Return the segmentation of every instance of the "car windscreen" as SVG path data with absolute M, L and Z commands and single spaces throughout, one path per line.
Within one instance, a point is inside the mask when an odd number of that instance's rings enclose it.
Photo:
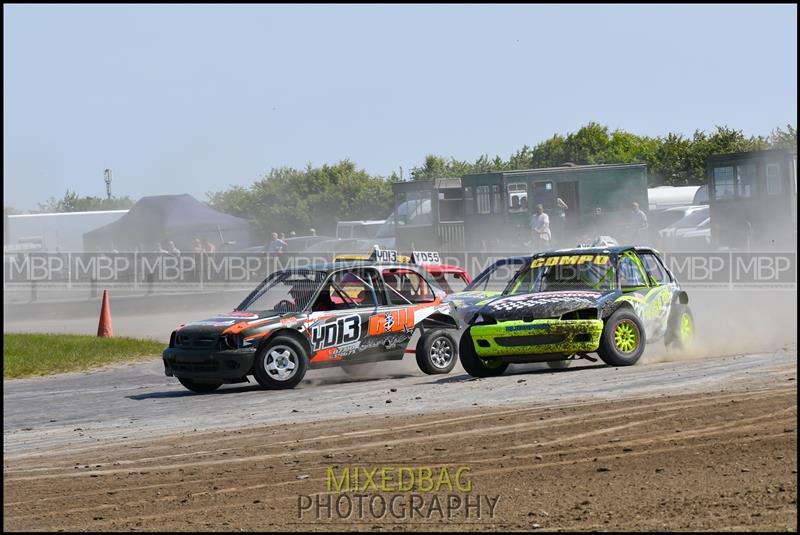
M 561 291 L 606 291 L 614 289 L 616 284 L 614 270 L 608 255 L 560 255 L 534 258 L 528 266 L 519 272 L 504 290 L 503 295 L 511 295 L 529 293 Z
M 527 261 L 529 259 L 523 258 L 512 258 L 499 261 L 489 267 L 482 272 L 468 285 L 464 289 L 464 291 L 502 291 Z
M 254 290 L 235 310 L 250 312 L 272 310 L 281 313 L 301 311 L 306 307 L 316 291 L 325 278 L 325 273 L 309 270 L 288 270 L 273 273 Z

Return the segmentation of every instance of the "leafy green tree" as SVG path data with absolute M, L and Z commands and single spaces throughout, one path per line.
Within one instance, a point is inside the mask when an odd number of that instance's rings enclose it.
M 59 199 L 52 197 L 48 199 L 45 203 L 39 203 L 39 211 L 44 213 L 57 212 L 69 212 L 92 211 L 126 209 L 131 207 L 135 203 L 128 197 L 113 197 L 110 199 L 90 196 L 80 197 L 77 193 L 67 190 L 63 198 Z
M 337 220 L 362 219 L 383 219 L 391 213 L 393 206 L 391 181 L 384 178 L 371 176 L 363 170 L 357 169 L 355 164 L 347 159 L 336 164 L 317 167 L 307 166 L 303 171 L 285 167 L 271 170 L 268 175 L 257 181 L 249 188 L 235 186 L 225 191 L 208 193 L 209 204 L 217 210 L 250 219 L 253 223 L 262 240 L 266 240 L 270 232 L 289 232 L 293 230 L 302 235 L 314 227 L 319 235 L 333 235 Z
M 770 148 L 790 150 L 796 152 L 797 150 L 797 130 L 788 123 L 786 132 L 779 127 L 772 131 L 768 141 Z

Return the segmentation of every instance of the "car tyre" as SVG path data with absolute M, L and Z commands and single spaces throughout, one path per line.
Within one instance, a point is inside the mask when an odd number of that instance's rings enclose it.
M 508 363 L 504 363 L 499 359 L 482 359 L 477 356 L 471 336 L 470 329 L 466 329 L 461 337 L 459 344 L 459 358 L 463 367 L 468 374 L 474 377 L 488 377 L 501 375 L 508 368 Z
M 620 308 L 605 321 L 597 353 L 606 364 L 614 366 L 629 366 L 635 364 L 640 358 L 644 351 L 646 343 L 646 337 L 643 325 L 638 316 L 630 308 Z
M 293 388 L 302 381 L 308 368 L 309 359 L 306 351 L 298 341 L 291 337 L 279 335 L 270 340 L 266 345 L 257 352 L 254 365 L 254 375 L 258 383 L 263 387 L 269 389 L 286 389 Z
M 428 331 L 418 340 L 416 347 L 416 360 L 419 367 L 423 372 L 430 375 L 437 374 L 445 374 L 450 372 L 454 367 L 458 358 L 458 345 L 454 337 L 447 330 L 440 329 L 436 330 Z
M 664 340 L 667 350 L 674 351 L 674 350 L 685 351 L 691 347 L 694 339 L 695 327 L 693 316 L 691 311 L 688 305 L 676 304 L 671 314 Z
M 210 393 L 218 389 L 223 383 L 214 383 L 198 382 L 192 379 L 188 378 L 179 378 L 180 383 L 186 388 L 191 391 L 199 394 L 203 394 Z

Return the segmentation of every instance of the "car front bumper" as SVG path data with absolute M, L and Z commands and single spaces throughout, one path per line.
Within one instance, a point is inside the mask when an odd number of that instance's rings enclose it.
M 192 379 L 201 379 L 237 380 L 242 378 L 251 371 L 255 356 L 255 348 L 247 348 L 217 351 L 207 351 L 176 348 L 167 348 L 161 353 L 165 369 L 165 375 L 172 377 Z
M 498 357 L 543 355 L 568 355 L 593 352 L 598 349 L 603 328 L 603 321 L 599 319 L 565 320 L 544 319 L 529 321 L 507 321 L 489 325 L 474 325 L 469 329 L 477 357 Z

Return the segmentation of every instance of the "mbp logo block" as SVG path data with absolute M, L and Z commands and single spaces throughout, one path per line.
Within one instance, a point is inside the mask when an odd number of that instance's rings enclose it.
M 782 285 L 795 284 L 797 279 L 796 260 L 796 253 L 734 253 L 731 255 L 732 279 L 733 284 L 760 284 L 769 285 L 778 284 Z
M 731 279 L 730 260 L 730 255 L 726 253 L 717 254 L 713 253 L 671 253 L 663 255 L 664 261 L 680 283 L 687 286 L 698 285 L 714 285 L 729 284 Z

